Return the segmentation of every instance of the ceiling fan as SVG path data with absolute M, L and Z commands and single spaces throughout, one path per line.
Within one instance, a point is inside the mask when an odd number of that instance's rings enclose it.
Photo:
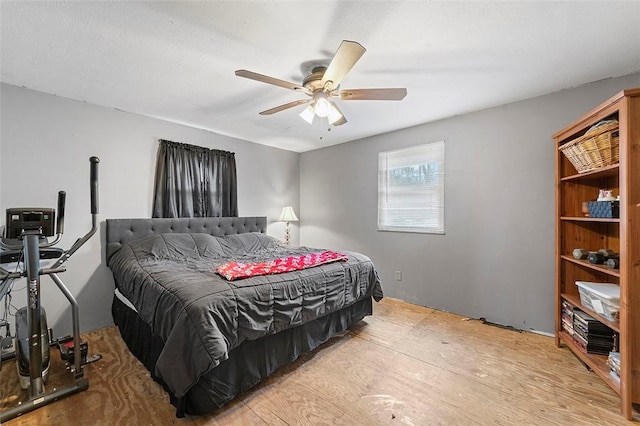
M 333 97 L 337 97 L 343 100 L 402 100 L 407 94 L 406 88 L 344 89 L 340 89 L 340 84 L 347 74 L 366 51 L 364 47 L 355 41 L 343 40 L 328 66 L 319 65 L 312 68 L 311 73 L 305 77 L 300 85 L 243 69 L 235 71 L 235 75 L 299 92 L 306 94 L 308 98 L 294 101 L 260 112 L 261 115 L 270 115 L 294 107 L 312 102 L 300 115 L 307 123 L 312 124 L 315 116 L 326 117 L 329 122 L 335 126 L 344 125 L 347 121 L 335 102 L 329 100 Z

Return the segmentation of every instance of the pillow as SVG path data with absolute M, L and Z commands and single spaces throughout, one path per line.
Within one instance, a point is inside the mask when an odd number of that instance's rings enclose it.
M 193 238 L 188 234 L 158 234 L 145 237 L 129 242 L 128 244 L 135 254 L 138 259 L 170 259 L 190 257 L 199 257 Z
M 217 258 L 225 255 L 225 251 L 223 247 L 220 242 L 220 238 L 208 234 L 200 233 L 194 233 L 189 235 L 191 235 L 201 256 L 209 258 Z
M 198 259 L 203 256 L 210 257 L 219 257 L 224 254 L 224 250 L 216 238 L 208 234 L 188 233 L 163 233 L 149 236 L 133 241 L 128 244 L 139 259 L 171 259 L 175 260 L 190 259 Z
M 282 247 L 282 242 L 275 238 L 262 233 L 255 232 L 227 235 L 223 237 L 218 237 L 219 242 L 227 254 L 237 254 L 255 252 L 267 249 L 272 249 Z

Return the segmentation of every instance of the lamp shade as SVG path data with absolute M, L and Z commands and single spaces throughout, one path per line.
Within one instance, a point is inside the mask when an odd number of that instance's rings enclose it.
M 343 118 L 343 116 L 336 106 L 333 102 L 330 102 L 330 110 L 327 117 L 330 123 L 333 124 L 337 123 L 339 120 Z
M 310 105 L 298 115 L 310 124 L 313 124 L 313 119 L 315 115 L 315 113 L 314 109 L 312 105 Z
M 280 222 L 292 222 L 297 221 L 299 220 L 294 211 L 292 206 L 284 206 L 282 210 L 281 214 L 278 220 Z
M 324 94 L 323 93 L 324 96 L 317 96 L 317 99 L 315 103 L 315 112 L 317 116 L 322 117 L 327 117 L 329 114 L 331 110 L 331 105 Z M 320 93 L 316 94 L 320 95 Z

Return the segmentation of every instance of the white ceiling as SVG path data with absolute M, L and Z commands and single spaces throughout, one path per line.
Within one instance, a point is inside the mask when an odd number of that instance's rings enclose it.
M 532 97 L 598 80 L 640 71 L 640 1 L 543 2 L 539 1 L 488 2 L 430 1 L 201 1 L 147 2 L 85 1 L 54 2 L 1 0 L 0 5 L 1 39 L 1 82 L 196 127 L 266 145 L 302 152 Z M 234 70 L 242 68 L 300 84 L 305 63 L 330 60 L 342 39 L 358 41 L 368 50 L 342 82 L 342 88 L 406 87 L 409 95 L 402 101 L 337 101 L 349 122 L 330 131 L 318 125 L 311 126 L 297 116 L 304 105 L 269 116 L 257 115 L 260 111 L 304 97 L 292 91 L 234 76 Z

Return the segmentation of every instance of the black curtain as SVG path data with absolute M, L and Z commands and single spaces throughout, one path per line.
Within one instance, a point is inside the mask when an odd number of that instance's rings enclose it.
M 152 217 L 206 217 L 237 216 L 237 185 L 235 159 L 235 153 L 207 148 L 160 139 L 157 157 L 153 211 Z

